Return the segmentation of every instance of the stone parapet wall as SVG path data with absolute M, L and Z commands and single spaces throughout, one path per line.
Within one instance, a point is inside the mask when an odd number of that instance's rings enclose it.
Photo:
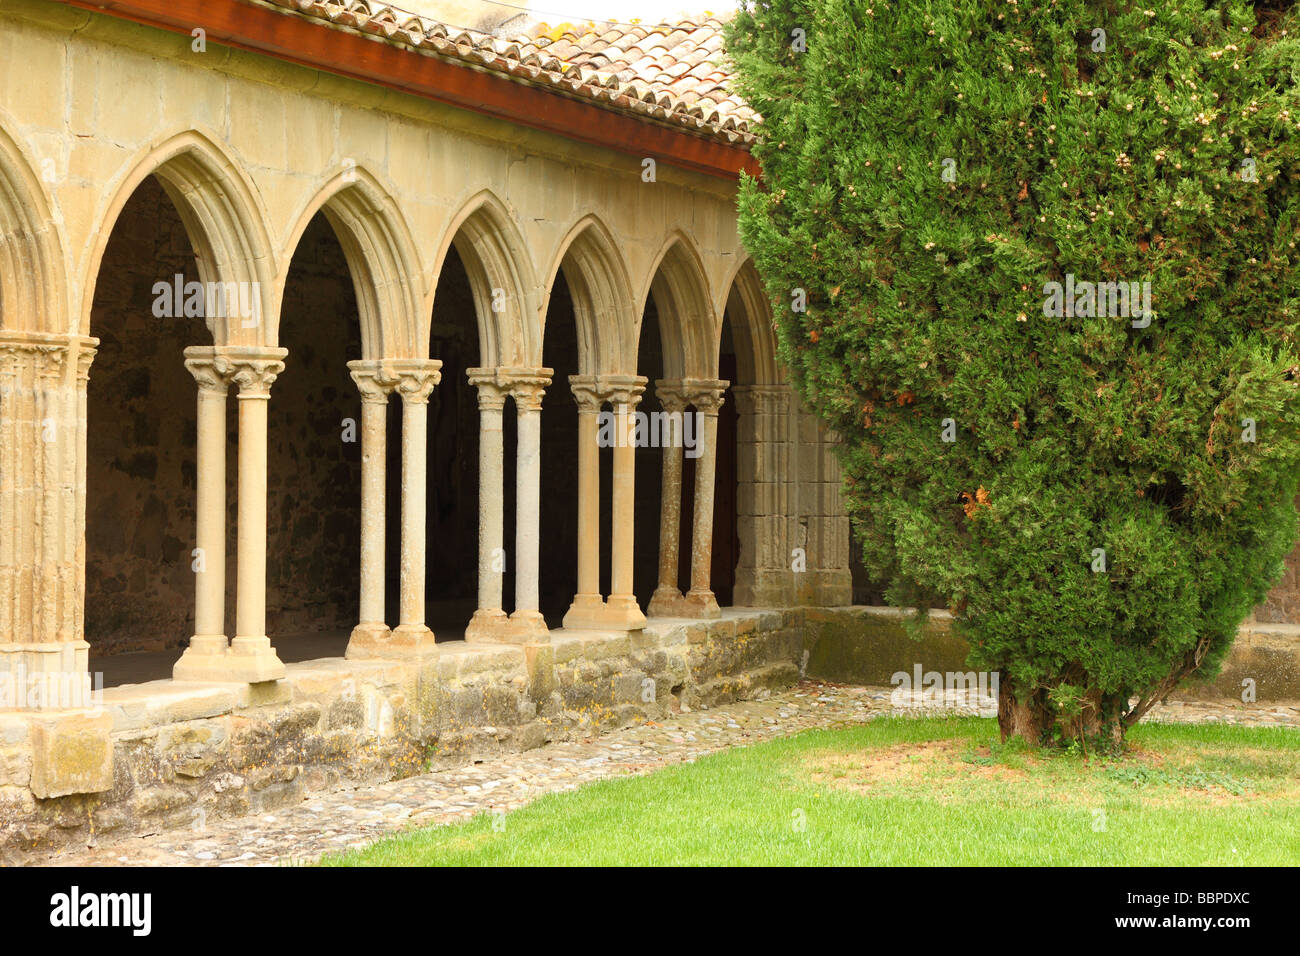
M 681 708 L 713 707 L 795 683 L 803 650 L 803 609 L 781 611 L 731 611 L 711 622 L 658 619 L 640 634 L 554 632 L 550 643 L 519 645 L 447 643 L 426 660 L 397 662 L 326 659 L 288 665 L 284 681 L 249 685 L 160 681 L 105 690 L 99 712 L 0 713 L 0 861 L 21 861 L 26 851 L 87 844 L 102 837 L 189 826 L 199 833 L 211 818 L 273 811 L 313 792 L 369 785 L 504 752 L 531 749 L 550 741 L 576 738 L 640 720 L 654 720 Z
M 965 670 L 966 647 L 945 612 L 933 612 L 919 642 L 909 637 L 895 608 L 857 607 L 770 610 L 729 609 L 719 621 L 656 619 L 639 634 L 553 631 L 550 642 L 527 645 L 447 643 L 428 659 L 400 662 L 325 659 L 288 665 L 284 681 L 250 685 L 160 681 L 105 690 L 100 711 L 0 712 L 0 862 L 20 862 L 28 851 L 86 845 L 102 837 L 175 828 L 202 830 L 212 818 L 273 811 L 316 792 L 359 787 L 595 733 L 685 709 L 710 708 L 793 685 L 801 676 L 857 684 L 887 685 L 896 671 Z M 1246 625 L 1217 683 L 1187 687 L 1182 695 L 1240 698 L 1242 679 L 1252 679 L 1261 705 L 1300 697 L 1300 627 Z
M 918 664 L 924 672 L 966 671 L 967 642 L 953 630 L 951 615 L 946 610 L 933 610 L 916 640 L 905 626 L 904 613 L 895 608 L 858 606 L 847 608 L 810 608 L 805 612 L 803 642 L 809 654 L 802 671 L 810 678 L 862 685 L 888 686 L 895 672 L 913 673 Z M 1211 681 L 1187 681 L 1173 696 L 1185 698 L 1242 700 L 1246 680 L 1259 706 L 1300 700 L 1300 625 L 1270 625 L 1248 622 L 1243 625 L 1218 677 Z

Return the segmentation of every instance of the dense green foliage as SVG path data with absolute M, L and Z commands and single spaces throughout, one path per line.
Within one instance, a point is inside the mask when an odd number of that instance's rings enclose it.
M 1276 579 L 1298 530 L 1294 499 L 1300 478 L 1300 293 L 1300 14 L 1292 4 L 1166 0 L 1147 6 L 1091 0 L 941 0 L 893 3 L 852 0 L 773 0 L 740 12 L 727 38 L 745 97 L 763 115 L 762 181 L 741 184 L 741 232 L 774 301 L 781 355 L 804 399 L 840 435 L 851 510 L 867 566 L 898 605 L 946 600 L 974 646 L 972 665 L 1002 671 L 1017 697 L 1051 715 L 1053 687 L 1082 688 L 1106 727 L 1128 725 L 1187 672 L 1214 673 L 1242 621 Z M 1049 282 L 1150 282 L 1151 314 L 1102 308 L 1051 309 Z

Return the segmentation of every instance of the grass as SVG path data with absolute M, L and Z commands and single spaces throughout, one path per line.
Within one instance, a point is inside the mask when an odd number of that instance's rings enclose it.
M 1300 730 L 1218 725 L 1140 725 L 1130 733 L 1131 752 L 1119 760 L 1043 755 L 999 743 L 995 721 L 975 718 L 883 718 L 855 728 L 817 731 L 716 754 L 642 776 L 599 781 L 572 792 L 545 796 L 497 821 L 483 813 L 464 823 L 403 833 L 322 863 L 347 866 L 518 865 L 1292 865 L 1300 863 Z

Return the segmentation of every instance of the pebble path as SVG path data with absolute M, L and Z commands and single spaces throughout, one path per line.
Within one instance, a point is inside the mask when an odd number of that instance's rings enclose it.
M 259 866 L 311 863 L 325 854 L 363 846 L 406 828 L 461 821 L 481 812 L 510 811 L 546 793 L 571 790 L 594 780 L 647 772 L 730 747 L 747 745 L 810 729 L 852 726 L 885 714 L 996 714 L 989 701 L 949 699 L 941 709 L 891 704 L 891 688 L 847 686 L 805 680 L 793 688 L 750 701 L 676 714 L 660 722 L 647 722 L 616 729 L 585 740 L 549 744 L 537 749 L 358 789 L 309 794 L 301 803 L 267 814 L 209 821 L 203 830 L 175 829 L 32 857 L 31 864 L 69 866 Z M 1176 722 L 1207 722 L 1300 727 L 1300 703 L 1242 705 L 1227 701 L 1175 701 L 1155 707 L 1146 719 Z

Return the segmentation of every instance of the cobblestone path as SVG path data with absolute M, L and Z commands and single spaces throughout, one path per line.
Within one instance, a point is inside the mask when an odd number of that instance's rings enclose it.
M 624 727 L 582 741 L 550 744 L 534 750 L 364 788 L 311 795 L 301 803 L 269 814 L 210 821 L 202 831 L 170 830 L 32 858 L 32 864 L 81 866 L 203 865 L 212 866 L 280 865 L 315 861 L 323 854 L 366 844 L 408 827 L 458 821 L 483 811 L 512 810 L 546 793 L 574 789 L 593 780 L 647 772 L 729 747 L 746 745 L 810 729 L 854 725 L 887 713 L 925 714 L 925 708 L 891 706 L 889 688 L 844 686 L 806 680 L 790 690 L 720 708 L 675 714 L 668 720 Z M 1300 727 L 1300 703 L 1274 705 L 1187 701 L 1156 707 L 1146 719 L 1182 722 L 1213 722 Z M 995 711 L 953 701 L 939 712 L 993 715 Z

